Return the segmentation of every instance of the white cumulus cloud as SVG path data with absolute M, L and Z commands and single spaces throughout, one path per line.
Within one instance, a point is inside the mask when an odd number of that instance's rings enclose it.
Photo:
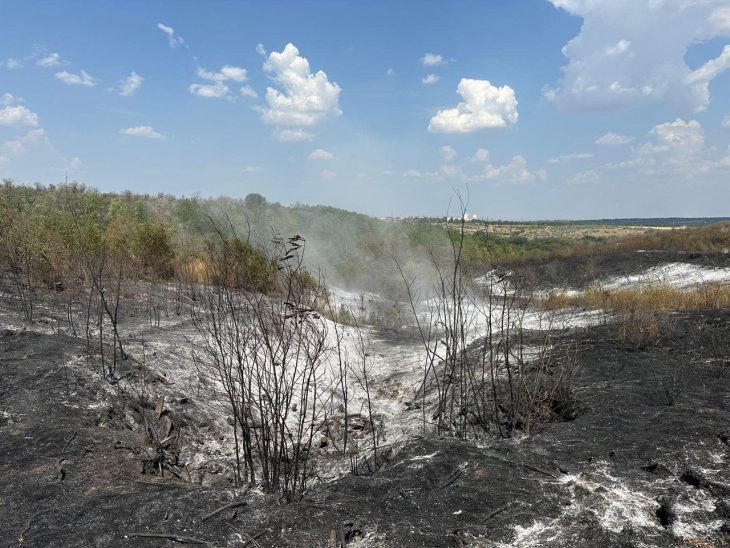
M 38 115 L 24 106 L 20 105 L 10 105 L 0 110 L 0 125 L 16 127 L 38 127 Z M 12 101 L 13 97 L 9 94 L 5 94 L 2 99 Z
M 691 84 L 704 84 L 708 83 L 730 67 L 730 45 L 726 45 L 719 56 L 709 60 L 699 68 L 691 72 L 687 77 L 687 82 Z M 709 102 L 709 92 L 707 92 L 706 102 Z
M 335 83 L 330 82 L 325 72 L 320 70 L 312 74 L 308 60 L 300 55 L 298 49 L 289 42 L 281 52 L 272 52 L 262 67 L 279 89 L 268 86 L 265 99 L 267 106 L 263 109 L 262 120 L 268 124 L 301 127 L 311 127 L 328 118 L 334 118 L 341 114 L 338 101 L 341 88 Z
M 191 94 L 206 98 L 221 98 L 229 96 L 230 88 L 222 82 L 216 82 L 212 84 L 203 84 L 195 83 L 190 85 L 188 89 Z
M 120 133 L 127 136 L 138 137 L 150 139 L 163 139 L 164 136 L 149 126 L 135 126 L 137 127 L 132 127 L 121 129 Z
M 224 82 L 229 82 L 242 83 L 248 80 L 247 70 L 241 67 L 229 65 L 224 65 L 219 71 L 211 71 L 198 66 L 197 73 L 198 77 L 214 83 L 210 84 L 194 83 L 189 86 L 189 92 L 200 97 L 211 98 L 222 98 L 233 99 L 230 88 Z M 240 95 L 255 98 L 259 96 L 250 86 L 246 85 L 239 88 Z
M 645 139 L 631 149 L 631 155 L 627 160 L 617 163 L 606 164 L 594 169 L 596 176 L 586 172 L 585 180 L 574 180 L 575 183 L 594 182 L 593 179 L 602 179 L 605 173 L 612 179 L 618 178 L 640 184 L 655 183 L 664 186 L 681 182 L 692 185 L 698 185 L 710 181 L 723 182 L 730 173 L 730 147 L 724 152 L 718 152 L 717 147 L 707 144 L 702 126 L 697 120 L 686 120 L 680 117 L 674 120 L 656 125 L 646 135 Z
M 427 130 L 436 133 L 468 133 L 487 128 L 499 128 L 516 123 L 518 119 L 517 102 L 513 89 L 506 85 L 499 87 L 493 85 L 487 80 L 479 80 L 462 78 L 456 90 L 463 99 L 456 107 L 442 110 L 432 117 Z
M 120 89 L 119 93 L 123 96 L 129 96 L 133 94 L 140 88 L 142 84 L 144 79 L 134 71 L 128 77 L 120 81 Z
M 25 153 L 29 147 L 42 143 L 48 143 L 45 130 L 39 126 L 39 119 L 38 115 L 23 105 L 16 104 L 20 100 L 9 93 L 4 93 L 0 98 L 0 104 L 6 104 L 5 108 L 0 108 L 0 126 L 11 128 L 16 131 L 16 136 L 0 144 L 0 164 L 7 164 L 12 161 L 13 157 Z
M 683 179 L 695 181 L 699 176 L 730 167 L 730 155 L 719 159 L 715 155 L 713 147 L 706 146 L 703 129 L 697 120 L 685 120 L 678 117 L 676 120 L 657 125 L 649 132 L 647 140 L 638 147 L 631 158 L 615 167 L 629 168 L 631 175 L 639 175 L 645 177 L 653 177 L 663 180 Z
M 65 70 L 54 74 L 57 79 L 68 85 L 80 85 L 90 87 L 94 87 L 96 84 L 96 80 L 83 70 L 78 74 L 72 73 Z
M 709 83 L 730 66 L 730 45 L 718 57 L 708 60 L 694 72 L 685 62 L 686 51 L 692 44 L 709 39 L 730 35 L 730 11 L 725 0 L 548 0 L 555 6 L 583 19 L 580 32 L 564 46 L 562 51 L 568 61 L 562 68 L 562 76 L 558 86 L 544 90 L 546 97 L 562 108 L 569 110 L 601 110 L 630 106 L 649 101 L 666 101 L 685 111 L 703 111 L 710 102 Z
M 422 78 L 421 82 L 425 85 L 432 85 L 438 82 L 440 78 L 438 75 L 431 73 Z
M 657 125 L 649 133 L 650 140 L 641 146 L 632 161 L 634 165 L 653 173 L 656 169 L 668 168 L 680 170 L 688 170 L 702 161 L 705 154 L 705 144 L 704 133 L 699 122 L 695 120 L 686 121 L 680 117 L 674 121 Z
M 725 128 L 730 129 L 730 115 L 726 116 L 725 116 L 722 121 L 722 126 Z
M 427 53 L 422 56 L 420 60 L 423 66 L 437 66 L 445 63 L 443 56 L 439 54 Z
M 684 153 L 698 151 L 704 147 L 704 135 L 699 122 L 695 120 L 686 121 L 679 117 L 674 121 L 657 125 L 648 133 L 658 141 L 655 150 L 667 150 L 671 149 L 680 150 Z
M 197 69 L 197 73 L 200 78 L 207 80 L 224 82 L 225 81 L 243 82 L 247 80 L 247 70 L 240 67 L 228 65 L 224 65 L 218 72 L 209 71 L 200 67 Z
M 58 66 L 62 64 L 62 62 L 59 53 L 52 53 L 36 61 L 36 65 L 46 68 L 51 67 Z

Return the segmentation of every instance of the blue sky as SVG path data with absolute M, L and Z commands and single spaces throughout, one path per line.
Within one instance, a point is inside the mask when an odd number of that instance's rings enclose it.
M 243 2 L 137 1 L 60 2 L 0 0 L 0 175 L 22 182 L 55 183 L 67 177 L 100 189 L 158 193 L 243 196 L 257 191 L 272 201 L 322 203 L 377 215 L 443 214 L 454 188 L 469 194 L 469 210 L 483 217 L 520 219 L 649 216 L 718 216 L 730 214 L 730 0 L 587 0 Z

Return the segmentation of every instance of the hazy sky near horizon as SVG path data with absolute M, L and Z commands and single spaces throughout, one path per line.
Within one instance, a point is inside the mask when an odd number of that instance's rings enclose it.
M 444 214 L 454 188 L 469 194 L 469 210 L 481 217 L 518 219 L 730 215 L 730 0 L 690 0 L 292 1 L 258 2 L 127 1 L 65 2 L 0 0 L 0 175 L 22 183 L 56 183 L 67 177 L 103 190 L 241 196 L 257 191 L 271 201 L 320 203 L 377 215 Z

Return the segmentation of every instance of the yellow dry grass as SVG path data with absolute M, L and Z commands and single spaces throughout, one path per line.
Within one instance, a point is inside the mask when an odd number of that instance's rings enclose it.
M 541 303 L 545 309 L 554 309 L 576 307 L 599 309 L 614 312 L 637 311 L 668 311 L 713 310 L 726 309 L 730 308 L 730 284 L 705 284 L 696 288 L 682 289 L 664 285 L 654 285 L 641 288 L 629 288 L 613 290 L 606 290 L 599 287 L 592 287 L 581 293 L 571 294 L 560 292 L 551 293 Z
M 178 266 L 178 275 L 184 280 L 195 283 L 204 283 L 210 279 L 210 269 L 207 263 L 203 260 L 197 258 L 183 262 Z
M 690 289 L 682 289 L 664 285 L 608 290 L 597 287 L 592 287 L 581 293 L 573 294 L 558 292 L 548 295 L 541 303 L 544 308 L 551 309 L 578 307 L 603 310 L 611 314 L 615 320 L 617 340 L 638 350 L 643 348 L 661 346 L 671 341 L 675 334 L 677 318 L 673 312 L 681 311 L 730 309 L 730 284 L 706 284 Z

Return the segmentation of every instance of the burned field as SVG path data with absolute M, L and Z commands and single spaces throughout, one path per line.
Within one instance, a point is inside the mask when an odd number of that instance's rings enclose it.
M 221 211 L 194 200 L 167 201 L 132 195 L 102 195 L 77 187 L 29 189 L 6 184 L 0 197 L 0 468 L 0 543 L 4 546 L 170 546 L 180 544 L 219 546 L 722 546 L 730 543 L 730 239 L 730 225 L 721 224 L 607 242 L 518 249 L 468 230 L 464 221 L 438 226 L 416 223 L 388 224 L 356 215 L 350 246 L 335 238 L 315 242 L 313 261 L 300 223 L 287 237 L 276 231 L 264 240 L 255 235 L 271 219 L 265 202 L 247 199 Z M 319 268 L 324 248 L 347 251 L 329 264 L 341 284 L 329 281 Z M 325 209 L 339 220 L 346 212 Z
M 730 0 L 540 0 L 424 1 L 234 2 L 1 0 L 0 111 L 0 547 L 419 548 L 730 548 Z
M 0 333 L 1 470 L 6 479 L 1 489 L 3 546 L 162 546 L 182 543 L 227 546 L 334 546 L 353 543 L 376 546 L 721 546 L 730 542 L 730 369 L 720 346 L 730 339 L 730 314 L 726 310 L 676 314 L 666 343 L 638 348 L 621 337 L 616 324 L 609 321 L 555 332 L 553 346 L 571 348 L 578 367 L 573 386 L 574 410 L 560 420 L 537 424 L 529 436 L 517 434 L 504 440 L 495 435 L 462 441 L 450 435 L 393 435 L 391 443 L 381 443 L 377 472 L 361 464 L 331 477 L 317 469 L 298 499 L 286 504 L 279 495 L 233 486 L 232 450 L 225 420 L 216 423 L 206 395 L 192 385 L 143 368 L 133 357 L 118 363 L 117 380 L 111 384 L 89 366 L 82 338 L 15 327 Z M 373 374 L 374 405 L 396 392 L 402 394 L 400 417 L 418 418 L 417 390 L 402 390 L 396 376 Z M 312 450 L 312 459 L 327 463 L 340 461 L 325 428 Z M 190 321 L 182 320 L 158 332 L 155 337 L 181 342 Z M 367 430 L 369 425 L 352 420 L 352 428 Z M 137 389 L 145 375 L 145 392 Z M 385 432 L 397 429 L 386 421 Z

